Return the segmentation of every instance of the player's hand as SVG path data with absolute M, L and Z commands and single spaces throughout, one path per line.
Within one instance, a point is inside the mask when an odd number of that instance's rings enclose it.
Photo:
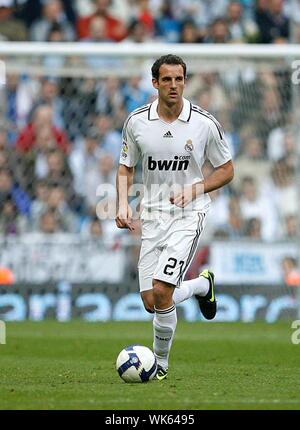
M 118 228 L 126 228 L 133 232 L 134 228 L 132 224 L 132 210 L 130 206 L 128 204 L 127 206 L 123 208 L 119 208 L 115 221 Z
M 185 207 L 193 201 L 197 196 L 203 187 L 203 184 L 199 183 L 195 183 L 197 184 L 188 185 L 183 188 L 183 190 L 170 197 L 170 202 L 175 205 L 181 208 Z
M 185 189 L 185 191 L 178 193 L 173 196 L 170 197 L 170 202 L 176 206 L 182 208 L 186 207 L 193 199 L 192 200 L 192 195 L 191 191 L 187 192 Z

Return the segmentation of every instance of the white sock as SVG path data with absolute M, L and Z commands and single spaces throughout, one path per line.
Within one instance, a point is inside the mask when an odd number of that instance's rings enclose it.
M 154 337 L 153 348 L 157 361 L 157 363 L 165 369 L 168 368 L 168 360 L 170 351 L 176 328 L 177 322 L 177 315 L 175 305 L 172 305 L 169 309 L 160 310 L 155 308 L 155 312 L 153 320 L 153 325 Z
M 191 280 L 185 281 L 181 284 L 179 288 L 175 288 L 173 295 L 173 298 L 175 305 L 180 303 L 186 300 L 194 295 L 204 296 L 208 293 L 209 287 L 209 280 L 202 276 L 199 276 L 199 277 Z

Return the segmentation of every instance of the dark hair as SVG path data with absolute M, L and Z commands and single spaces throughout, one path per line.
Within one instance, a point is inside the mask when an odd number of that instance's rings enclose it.
M 161 66 L 161 65 L 165 64 L 172 65 L 181 65 L 183 69 L 184 75 L 185 78 L 186 76 L 186 65 L 182 58 L 176 55 L 171 54 L 167 54 L 167 55 L 162 56 L 155 61 L 151 69 L 152 75 L 153 78 L 157 80 L 159 79 L 159 70 Z
M 58 32 L 62 34 L 63 36 L 63 29 L 62 25 L 56 22 L 54 22 L 50 27 L 48 30 L 46 38 L 46 41 L 50 41 L 50 36 L 54 33 Z

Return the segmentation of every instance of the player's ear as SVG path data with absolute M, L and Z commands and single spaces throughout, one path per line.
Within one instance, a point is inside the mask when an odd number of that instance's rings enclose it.
M 155 89 L 158 89 L 158 80 L 154 78 L 152 78 L 152 84 Z

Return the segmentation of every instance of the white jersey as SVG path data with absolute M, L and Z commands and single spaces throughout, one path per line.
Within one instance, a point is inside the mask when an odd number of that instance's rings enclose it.
M 231 156 L 220 125 L 213 116 L 206 111 L 184 99 L 183 108 L 178 118 L 173 123 L 168 123 L 159 118 L 157 111 L 158 100 L 133 111 L 126 120 L 123 129 L 123 143 L 119 163 L 129 167 L 135 166 L 141 157 L 142 165 L 144 190 L 143 207 L 147 211 L 173 212 L 176 207 L 170 203 L 170 189 L 176 184 L 181 186 L 195 183 L 203 180 L 202 167 L 207 158 L 215 168 L 231 160 Z M 204 210 L 209 206 L 210 198 L 207 193 L 198 197 L 196 201 L 186 206 L 185 210 Z

